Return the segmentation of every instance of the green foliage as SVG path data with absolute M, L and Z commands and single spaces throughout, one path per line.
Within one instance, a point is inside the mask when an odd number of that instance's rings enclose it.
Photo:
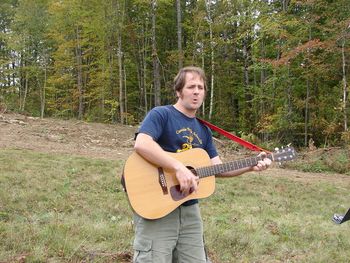
M 323 158 L 326 165 L 333 171 L 339 173 L 344 173 L 350 174 L 350 166 L 349 162 L 350 152 L 345 150 L 341 151 L 334 153 L 332 151 L 326 154 L 324 158 Z
M 207 73 L 208 85 L 214 77 L 213 115 L 212 120 L 222 127 L 256 136 L 264 143 L 268 140 L 305 146 L 305 137 L 314 139 L 317 146 L 338 145 L 344 141 L 345 114 L 349 115 L 349 109 L 344 109 L 342 80 L 349 71 L 349 37 L 348 20 L 349 6 L 345 0 L 319 1 L 213 1 L 210 6 L 213 35 L 210 39 L 205 1 L 181 1 L 183 64 L 202 66 Z M 156 16 L 156 54 L 152 54 L 152 19 L 150 1 L 141 0 L 123 1 L 112 0 L 64 1 L 43 0 L 37 1 L 24 0 L 16 1 L 7 0 L 0 3 L 0 93 L 5 99 L 9 109 L 39 116 L 44 106 L 44 116 L 81 117 L 91 121 L 122 121 L 126 115 L 130 122 L 139 122 L 154 105 L 153 74 L 152 61 L 155 55 L 160 63 L 162 103 L 173 103 L 172 81 L 178 70 L 177 17 L 174 1 L 157 1 Z M 211 49 L 214 45 L 214 72 L 211 72 Z M 211 98 L 207 96 L 204 117 L 207 117 Z M 344 41 L 345 61 L 340 47 Z M 342 68 L 345 62 L 345 73 Z
M 324 172 L 333 173 L 349 174 L 350 169 L 349 160 L 350 154 L 350 150 L 345 148 L 335 147 L 337 148 L 332 148 L 318 149 L 308 152 L 304 154 L 300 152 L 300 157 L 294 161 L 284 165 L 290 168 L 305 172 L 326 173 Z
M 349 147 L 350 147 L 350 131 L 346 131 L 348 132 L 342 132 L 341 135 L 341 139 L 343 143 Z
M 315 160 L 314 162 L 310 162 L 301 164 L 298 168 L 300 170 L 304 172 L 313 172 L 318 173 L 329 172 L 331 171 L 327 165 L 321 160 Z

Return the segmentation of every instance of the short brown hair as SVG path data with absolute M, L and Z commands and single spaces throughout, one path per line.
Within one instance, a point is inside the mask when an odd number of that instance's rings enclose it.
M 204 83 L 204 88 L 206 92 L 207 90 L 206 78 L 204 70 L 202 68 L 193 66 L 189 66 L 187 67 L 181 68 L 178 73 L 174 79 L 174 91 L 177 92 L 181 92 L 185 84 L 186 76 L 187 73 L 195 73 L 199 75 L 203 81 Z

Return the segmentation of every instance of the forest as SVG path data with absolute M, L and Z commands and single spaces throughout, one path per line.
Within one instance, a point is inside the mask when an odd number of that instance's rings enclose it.
M 199 113 L 201 117 L 250 141 L 265 144 L 271 142 L 290 143 L 304 148 L 311 143 L 321 147 L 350 145 L 348 79 L 350 51 L 350 2 L 346 0 L 155 0 L 0 0 L 0 111 L 11 111 L 43 118 L 50 117 L 98 122 L 137 125 L 153 106 L 174 103 L 173 78 L 181 67 L 191 65 L 201 66 L 206 71 L 208 88 L 206 99 Z

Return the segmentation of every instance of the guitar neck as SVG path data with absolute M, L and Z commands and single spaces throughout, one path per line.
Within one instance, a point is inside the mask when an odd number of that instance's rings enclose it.
M 253 157 L 237 160 L 221 164 L 219 164 L 211 166 L 202 167 L 195 169 L 194 168 L 195 173 L 199 178 L 203 178 L 223 173 L 241 169 L 243 168 L 250 167 L 257 165 L 260 160 L 263 160 L 263 158 L 268 158 L 272 160 L 273 160 L 273 158 L 272 154 L 267 154 L 267 156 L 261 157 L 262 156 Z

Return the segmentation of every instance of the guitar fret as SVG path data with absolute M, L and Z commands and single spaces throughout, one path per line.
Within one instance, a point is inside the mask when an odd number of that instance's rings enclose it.
M 202 170 L 204 169 L 201 168 L 197 168 L 199 169 L 196 169 L 197 176 L 200 178 L 204 177 L 203 176 L 203 171 Z
M 204 177 L 204 168 L 199 168 L 197 174 L 198 174 L 200 178 Z
M 248 159 L 248 166 L 252 166 L 251 163 L 251 159 Z
M 246 158 L 225 163 L 209 166 L 201 167 L 196 169 L 197 175 L 201 178 L 228 172 L 231 171 L 238 170 L 240 169 L 257 165 L 258 161 L 263 160 L 262 156 L 255 156 L 257 157 Z M 295 154 L 296 153 L 292 152 L 287 156 L 283 156 L 285 160 L 289 159 L 293 159 L 293 158 Z M 274 160 L 274 156 L 271 155 L 273 154 L 268 154 L 266 157 L 272 160 Z M 283 151 L 280 155 L 285 155 Z M 279 157 L 280 161 L 281 157 Z
M 215 170 L 215 174 L 220 174 L 220 170 L 218 165 L 215 165 L 214 172 Z
M 210 176 L 209 175 L 209 169 L 207 168 L 206 167 L 205 172 L 206 177 Z
M 230 171 L 229 168 L 229 164 L 226 163 L 223 167 L 223 169 L 224 167 L 223 172 L 227 172 Z

